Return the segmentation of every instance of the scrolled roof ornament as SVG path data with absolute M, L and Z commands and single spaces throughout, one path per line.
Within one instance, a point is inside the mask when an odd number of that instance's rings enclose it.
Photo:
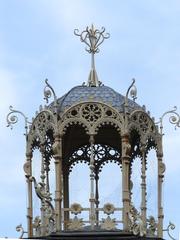
M 126 93 L 125 100 L 125 107 L 128 107 L 128 100 L 129 94 L 130 96 L 133 100 L 134 102 L 137 98 L 137 89 L 135 85 L 135 80 L 133 77 L 132 82 L 128 89 Z
M 95 29 L 93 25 L 92 25 L 90 29 L 87 25 L 86 30 L 85 30 L 80 33 L 78 29 L 75 29 L 74 32 L 75 35 L 80 37 L 81 42 L 84 42 L 87 46 L 86 51 L 94 54 L 100 52 L 99 47 L 104 41 L 104 40 L 109 38 L 110 36 L 110 34 L 109 33 L 105 33 L 105 28 L 103 27 L 102 26 L 101 30 Z
M 46 86 L 44 88 L 44 98 L 48 104 L 50 98 L 53 96 L 54 100 L 54 106 L 57 107 L 57 97 L 53 88 L 48 82 L 48 79 L 45 79 Z
M 15 114 L 17 114 L 21 115 L 24 119 L 25 125 L 25 136 L 27 136 L 28 132 L 28 125 L 32 124 L 30 123 L 32 122 L 29 122 L 27 117 L 26 117 L 24 113 L 18 110 L 13 109 L 13 106 L 10 106 L 9 108 L 10 112 L 7 115 L 6 119 L 7 123 L 7 127 L 11 127 L 9 128 L 13 129 L 13 125 L 17 123 L 18 121 L 19 120 L 17 115 Z

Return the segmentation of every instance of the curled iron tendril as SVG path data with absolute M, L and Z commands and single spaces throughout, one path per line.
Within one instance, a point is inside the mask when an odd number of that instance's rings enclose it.
M 46 101 L 46 103 L 48 103 L 50 98 L 53 96 L 54 100 L 54 107 L 57 107 L 57 97 L 53 88 L 48 82 L 48 79 L 45 79 L 46 86 L 44 88 L 44 98 Z
M 160 119 L 160 121 L 155 124 L 160 124 L 160 130 L 162 135 L 163 125 L 163 120 L 166 115 L 170 115 L 169 118 L 169 122 L 174 125 L 175 125 L 175 129 L 177 129 L 177 127 L 180 127 L 180 116 L 177 112 L 177 107 L 175 106 L 173 107 L 175 108 L 169 111 L 166 111 L 162 116 Z
M 20 225 L 16 226 L 16 231 L 21 233 L 21 234 L 19 238 L 20 239 L 22 239 L 24 234 L 28 232 L 26 231 L 24 231 L 24 229 L 22 225 L 23 224 L 18 224 Z
M 86 26 L 86 30 L 85 30 L 80 33 L 78 29 L 75 29 L 74 32 L 75 35 L 80 37 L 81 42 L 84 42 L 87 46 L 86 51 L 90 53 L 97 53 L 101 50 L 99 50 L 99 46 L 104 42 L 104 40 L 109 38 L 110 36 L 110 34 L 109 33 L 105 33 L 105 28 L 103 27 L 102 26 L 101 30 L 95 29 L 94 28 L 93 24 L 91 28 L 87 27 Z
M 137 89 L 135 85 L 135 80 L 133 77 L 132 82 L 128 89 L 126 93 L 125 102 L 125 106 L 128 106 L 128 97 L 130 93 L 130 96 L 133 100 L 134 102 L 137 98 Z
M 24 119 L 25 123 L 25 131 L 26 131 L 25 135 L 27 135 L 28 131 L 28 124 L 31 124 L 31 122 L 29 122 L 27 117 L 26 117 L 24 113 L 18 110 L 13 109 L 13 108 L 11 105 L 9 108 L 10 112 L 8 114 L 6 118 L 7 123 L 7 127 L 11 127 L 9 128 L 13 129 L 13 124 L 16 124 L 18 121 L 18 116 L 15 114 L 17 114 L 21 115 Z
M 172 236 L 170 233 L 170 230 L 174 230 L 175 229 L 175 225 L 171 222 L 169 222 L 169 224 L 166 229 L 165 229 L 162 231 L 167 232 L 168 236 L 173 240 L 177 240 L 173 237 Z

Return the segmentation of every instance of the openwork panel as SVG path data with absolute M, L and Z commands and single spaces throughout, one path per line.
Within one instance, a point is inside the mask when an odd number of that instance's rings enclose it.
M 95 102 L 87 102 L 85 103 L 79 104 L 72 107 L 65 112 L 61 117 L 60 131 L 65 132 L 65 131 L 68 126 L 78 122 L 85 126 L 86 130 L 88 131 L 92 131 L 96 132 L 99 126 L 106 124 L 112 123 L 112 125 L 116 125 L 119 129 L 120 130 L 124 120 L 120 113 L 119 113 L 113 108 L 107 105 L 101 103 Z
M 115 162 L 119 164 L 121 163 L 121 157 L 120 152 L 115 149 L 114 148 L 107 145 L 97 144 L 95 144 L 94 147 L 94 153 L 95 167 L 95 171 L 98 172 L 102 170 L 103 165 L 110 161 L 113 162 Z M 72 171 L 73 166 L 80 162 L 89 163 L 90 162 L 91 150 L 89 145 L 85 145 L 77 149 L 70 157 L 68 157 L 64 162 L 64 167 L 68 168 L 70 172 L 71 171 Z

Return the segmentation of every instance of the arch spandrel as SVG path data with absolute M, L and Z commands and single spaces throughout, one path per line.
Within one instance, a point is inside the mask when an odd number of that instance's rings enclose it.
M 94 102 L 85 102 L 77 104 L 73 106 L 68 109 L 60 116 L 61 120 L 59 123 L 59 133 L 64 134 L 68 126 L 73 124 L 77 124 L 77 123 L 85 127 L 87 133 L 95 135 L 98 131 L 98 129 L 101 125 L 108 124 L 114 125 L 118 129 L 119 133 L 123 127 L 124 121 L 123 114 L 118 112 L 116 109 L 103 103 L 92 101 Z
M 39 144 L 44 144 L 46 141 L 47 133 L 48 131 L 52 131 L 53 135 L 56 131 L 57 133 L 57 121 L 55 116 L 54 113 L 47 109 L 43 110 L 39 113 L 37 115 L 33 121 L 28 134 L 27 139 L 27 152 L 31 152 L 33 148 L 34 143 L 38 138 Z

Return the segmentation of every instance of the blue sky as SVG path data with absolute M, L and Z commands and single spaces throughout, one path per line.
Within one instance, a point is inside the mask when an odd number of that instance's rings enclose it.
M 106 85 L 110 86 L 124 95 L 133 77 L 135 77 L 138 90 L 138 103 L 145 106 L 157 120 L 166 111 L 177 105 L 180 113 L 180 81 L 179 77 L 180 61 L 180 1 L 154 0 L 122 0 L 118 1 L 72 0 L 25 0 L 0 0 L 0 75 L 1 91 L 0 114 L 0 197 L 0 236 L 17 237 L 18 235 L 15 231 L 15 226 L 21 222 L 26 225 L 26 186 L 22 167 L 25 159 L 25 144 L 23 124 L 21 119 L 12 131 L 7 128 L 5 120 L 9 105 L 21 110 L 31 119 L 40 104 L 44 104 L 43 95 L 44 79 L 48 78 L 59 97 L 74 86 L 78 85 L 87 80 L 90 68 L 90 57 L 84 50 L 84 45 L 72 34 L 75 28 L 82 30 L 93 23 L 99 28 L 103 25 L 111 35 L 110 39 L 106 40 L 96 58 L 96 66 L 99 79 Z M 179 176 L 180 168 L 179 156 L 180 138 L 180 130 L 174 131 L 173 127 L 168 123 L 168 119 L 164 120 L 164 160 L 167 166 L 164 188 L 165 227 L 170 219 L 176 224 L 175 234 L 177 239 L 180 223 L 179 206 L 180 196 L 180 180 Z

